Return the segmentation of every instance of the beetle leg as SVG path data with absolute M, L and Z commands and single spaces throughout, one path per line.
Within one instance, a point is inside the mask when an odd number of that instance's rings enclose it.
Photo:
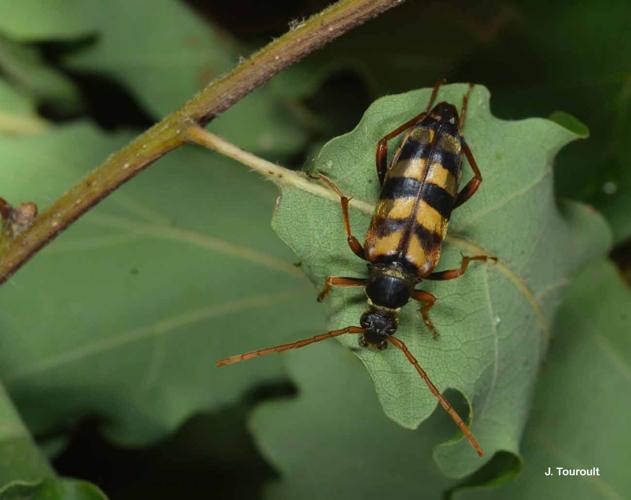
M 442 395 L 437 387 L 433 383 L 425 371 L 403 341 L 393 336 L 389 336 L 387 340 L 401 351 L 412 365 L 424 381 L 434 396 L 436 397 L 443 408 L 451 417 L 466 437 L 478 455 L 483 457 L 484 453 L 480 445 L 469 428 L 448 401 Z
M 474 87 L 474 85 L 470 83 L 467 91 L 463 97 L 463 101 L 459 117 L 458 129 L 461 134 L 463 128 L 468 107 L 468 103 L 469 97 Z
M 442 271 L 433 273 L 425 277 L 424 279 L 433 280 L 449 280 L 457 278 L 465 273 L 467 269 L 470 262 L 474 260 L 479 261 L 485 261 L 489 260 L 497 261 L 497 258 L 485 255 L 478 255 L 476 256 L 463 256 L 462 259 L 460 268 Z
M 432 333 L 433 338 L 436 339 L 439 335 L 431 320 L 429 316 L 429 311 L 434 305 L 436 301 L 436 297 L 432 294 L 428 292 L 421 290 L 413 290 L 411 296 L 415 300 L 423 303 L 423 304 L 420 310 L 421 315 L 425 324 Z
M 481 173 L 473 155 L 469 147 L 463 140 L 462 145 L 463 151 L 474 173 L 474 176 L 458 194 L 455 203 L 454 208 L 459 206 L 473 196 L 479 187 L 482 181 Z
M 367 280 L 360 278 L 342 277 L 330 276 L 326 278 L 325 284 L 317 299 L 319 303 L 327 296 L 333 287 L 344 287 L 365 286 Z
M 333 181 L 323 174 L 318 173 L 317 176 L 322 181 L 340 197 L 340 200 L 344 225 L 348 244 L 352 251 L 359 257 L 365 260 L 365 255 L 364 250 L 360 242 L 352 233 L 351 227 L 350 225 L 349 210 L 348 206 L 351 198 L 345 196 Z
M 438 80 L 435 84 L 429 101 L 427 105 L 426 110 L 415 116 L 381 138 L 378 143 L 376 149 L 376 167 L 380 185 L 383 185 L 388 167 L 388 141 L 392 139 L 414 125 L 424 117 L 430 110 L 436 98 L 439 89 L 442 83 L 442 80 Z
M 376 148 L 376 167 L 380 185 L 383 185 L 388 167 L 388 141 L 392 139 L 414 125 L 424 117 L 428 113 L 424 110 L 423 112 L 415 116 L 394 130 L 387 134 L 381 139 L 379 141 Z

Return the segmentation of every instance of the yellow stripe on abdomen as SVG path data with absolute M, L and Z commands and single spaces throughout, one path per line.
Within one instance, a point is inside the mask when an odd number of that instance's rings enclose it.
M 416 214 L 416 222 L 427 230 L 444 238 L 447 228 L 448 220 L 442 217 L 442 215 L 425 201 L 421 199 L 419 202 L 418 208 Z
M 457 193 L 456 179 L 452 173 L 439 163 L 432 163 L 429 167 L 426 178 L 426 182 L 431 183 L 443 188 L 451 195 L 455 197 Z
M 409 263 L 414 265 L 418 269 L 417 273 L 420 275 L 424 275 L 428 273 L 433 265 L 430 259 L 428 259 L 429 255 L 423 247 L 422 243 L 416 234 L 410 234 L 407 246 L 404 253 L 404 257 Z
M 407 177 L 422 181 L 425 176 L 427 162 L 425 158 L 415 158 L 413 159 L 409 159 L 397 161 L 389 170 L 387 174 L 387 178 L 400 177 Z
M 404 197 L 406 198 L 384 199 L 380 200 L 377 206 L 375 214 L 378 217 L 382 219 L 405 219 L 410 218 L 413 214 L 416 198 L 414 197 Z
M 373 231 L 369 232 L 368 237 L 366 241 L 365 248 L 366 255 L 369 261 L 371 262 L 381 256 L 388 256 L 396 253 L 404 233 L 404 229 L 400 229 L 385 236 L 378 236 Z

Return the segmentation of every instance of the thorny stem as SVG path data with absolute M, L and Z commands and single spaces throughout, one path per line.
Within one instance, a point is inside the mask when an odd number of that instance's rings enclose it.
M 36 218 L 32 225 L 15 237 L 0 239 L 0 284 L 4 282 L 27 261 L 57 235 L 109 194 L 162 156 L 185 143 L 187 139 L 189 129 L 205 125 L 283 69 L 351 29 L 399 4 L 404 0 L 341 0 L 269 44 L 226 74 L 211 83 L 181 108 L 168 116 L 110 157 Z

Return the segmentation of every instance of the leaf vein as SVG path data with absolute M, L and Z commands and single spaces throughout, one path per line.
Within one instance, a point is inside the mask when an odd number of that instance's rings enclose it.
M 94 223 L 116 228 L 124 229 L 151 236 L 195 245 L 213 251 L 235 257 L 286 273 L 290 275 L 303 277 L 303 273 L 292 264 L 284 260 L 245 246 L 229 242 L 223 239 L 204 234 L 191 230 L 173 227 L 146 224 L 133 222 L 113 215 L 95 214 L 89 219 Z
M 53 357 L 39 361 L 32 365 L 16 372 L 7 374 L 5 378 L 6 383 L 10 383 L 78 361 L 140 341 L 171 333 L 188 326 L 210 319 L 237 313 L 248 309 L 264 307 L 295 297 L 301 288 L 273 294 L 266 293 L 246 298 L 189 310 L 177 315 L 163 318 L 152 324 L 129 330 L 117 336 L 99 340 L 76 349 L 67 351 Z
M 493 371 L 490 386 L 487 392 L 484 400 L 479 411 L 479 417 L 481 421 L 495 388 L 497 380 L 499 367 L 499 341 L 497 331 L 497 324 L 495 320 L 495 314 L 493 308 L 492 301 L 489 278 L 488 268 L 485 267 L 485 290 L 488 303 L 488 310 L 492 333 L 493 347 Z

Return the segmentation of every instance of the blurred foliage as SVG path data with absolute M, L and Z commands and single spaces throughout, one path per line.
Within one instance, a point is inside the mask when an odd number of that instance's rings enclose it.
M 272 468 L 257 453 L 251 437 L 246 428 L 246 421 L 254 405 L 262 400 L 292 394 L 291 389 L 282 384 L 273 384 L 250 392 L 235 404 L 212 413 L 200 413 L 191 418 L 173 435 L 150 446 L 139 448 L 130 448 L 117 445 L 105 440 L 99 433 L 100 422 L 95 419 L 83 422 L 75 431 L 65 451 L 54 460 L 55 466 L 76 477 L 98 477 L 101 487 L 110 493 L 111 497 L 118 500 L 136 500 L 140 498 L 218 498 L 225 499 L 258 498 L 264 482 L 277 477 Z M 242 479 L 247 470 L 247 480 Z
M 372 385 L 361 366 L 349 351 L 330 341 L 288 354 L 286 358 L 289 374 L 298 384 L 299 396 L 293 400 L 264 403 L 253 413 L 250 427 L 264 456 L 282 472 L 282 480 L 269 484 L 266 499 L 363 499 L 368 500 L 388 498 L 438 498 L 451 482 L 441 474 L 431 457 L 431 448 L 454 435 L 453 423 L 447 415 L 437 412 L 423 428 L 422 432 L 410 432 L 386 418 L 375 397 Z M 335 410 L 322 412 L 322 408 Z
M 455 496 L 489 496 L 578 498 L 627 493 L 621 453 L 631 444 L 620 419 L 626 414 L 624 353 L 628 342 L 627 292 L 605 264 L 590 269 L 574 285 L 555 328 L 557 335 L 538 384 L 519 462 L 512 453 L 500 452 L 478 472 L 459 482 L 442 477 L 429 452 L 444 466 L 446 449 L 469 446 L 464 442 L 438 445 L 455 434 L 453 423 L 439 411 L 417 431 L 407 431 L 384 417 L 360 363 L 334 343 L 291 354 L 284 372 L 280 356 L 217 371 L 212 362 L 218 357 L 324 331 L 323 309 L 314 305 L 315 290 L 300 276 L 299 264 L 318 282 L 329 269 L 362 276 L 363 268 L 344 245 L 337 205 L 317 206 L 320 223 L 306 224 L 308 214 L 297 217 L 296 232 L 319 227 L 313 253 L 330 234 L 333 260 L 314 269 L 314 254 L 300 262 L 272 235 L 269 225 L 274 189 L 230 161 L 189 148 L 168 157 L 96 208 L 0 289 L 0 378 L 30 430 L 55 461 L 57 472 L 99 483 L 112 498 L 175 498 L 202 481 L 223 498 L 260 498 L 261 482 L 275 479 L 263 496 L 271 498 L 329 498 L 437 497 L 447 490 L 476 486 Z M 354 127 L 371 101 L 380 96 L 432 85 L 438 79 L 485 84 L 493 96 L 493 114 L 506 120 L 545 115 L 582 137 L 581 121 L 592 135 L 561 150 L 553 171 L 558 195 L 591 204 L 606 216 L 619 243 L 631 237 L 630 98 L 631 8 L 626 0 L 545 3 L 539 0 L 410 1 L 350 33 L 281 74 L 212 123 L 211 128 L 242 147 L 295 166 L 310 160 L 321 143 Z M 328 4 L 329 0 L 187 0 L 157 0 L 148 7 L 140 2 L 81 0 L 0 0 L 0 195 L 15 203 L 32 199 L 44 207 L 134 134 L 181 104 L 205 84 L 254 50 Z M 3 396 L 0 441 L 0 498 L 59 499 L 104 498 L 92 485 L 55 477 L 7 399 Z M 474 111 L 466 131 L 485 175 L 484 190 L 453 221 L 454 232 L 475 207 L 529 182 L 544 163 L 525 147 L 531 140 L 554 141 L 551 123 L 510 141 L 498 131 L 481 138 Z M 580 251 L 555 249 L 527 262 L 518 251 L 534 255 L 530 224 L 513 222 L 522 215 L 500 214 L 484 223 L 499 229 L 498 241 L 511 237 L 520 272 L 531 281 L 550 266 L 563 275 L 575 267 Z M 454 284 L 442 284 L 435 316 L 444 342 L 455 342 L 463 332 L 451 318 L 463 307 L 486 306 L 474 289 L 484 271 L 478 268 Z M 458 377 L 470 364 L 441 366 L 432 341 L 412 331 L 413 307 L 402 331 L 439 385 L 459 388 L 476 407 L 475 379 Z M 334 169 L 344 189 L 370 200 L 375 191 L 372 162 L 341 165 L 344 151 L 337 151 Z M 411 421 L 425 419 L 435 405 L 421 384 L 391 351 L 398 392 L 408 386 Z M 544 483 L 541 469 L 551 465 L 593 465 L 608 471 L 601 481 Z M 427 95 L 421 91 L 370 125 L 371 141 L 397 121 L 396 114 L 415 114 Z M 354 293 L 335 292 L 332 320 L 357 321 L 360 302 L 338 309 Z M 290 379 L 297 383 L 300 396 L 280 402 L 276 391 L 256 392 L 259 386 Z M 514 161 L 501 169 L 486 153 L 511 142 Z M 594 256 L 607 244 L 607 238 L 588 231 L 582 237 Z M 549 318 L 562 297 L 538 287 Z M 631 245 L 620 244 L 613 255 L 629 274 Z M 263 403 L 253 415 L 252 428 L 263 457 L 254 448 L 243 425 L 257 402 Z M 525 327 L 518 357 L 535 366 Z M 532 205 L 541 215 L 553 213 L 548 181 L 546 203 Z M 582 212 L 574 205 L 559 204 L 563 219 Z M 521 469 L 516 481 L 495 491 L 479 488 L 511 479 Z M 509 325 L 503 312 L 498 331 L 529 323 L 523 318 Z M 444 266 L 458 261 L 455 247 L 447 245 Z M 448 395 L 466 415 L 467 402 L 452 390 Z M 527 396 L 510 393 L 525 415 Z M 158 440 L 163 441 L 143 450 L 122 448 Z M 364 216 L 354 213 L 354 226 L 363 228 Z M 356 154 L 371 158 L 374 143 Z M 369 365 L 383 359 L 365 352 Z M 509 448 L 516 453 L 518 432 Z M 266 461 L 281 473 L 275 477 Z
M 107 2 L 93 2 L 93 9 L 86 9 L 91 17 L 97 10 L 96 42 L 69 54 L 64 59 L 64 65 L 78 71 L 106 75 L 125 85 L 154 118 L 158 118 L 178 108 L 198 90 L 233 66 L 240 56 L 247 55 L 236 41 L 226 34 L 205 23 L 179 2 L 172 0 L 155 0 L 151 2 L 151 9 L 161 13 L 152 17 L 151 29 L 140 38 L 137 31 L 147 17 L 147 3 L 112 0 Z M 283 92 L 273 93 L 266 87 L 251 94 L 213 122 L 210 128 L 230 140 L 237 142 L 244 148 L 262 153 L 287 155 L 304 145 L 305 131 L 297 127 L 288 104 L 281 98 Z
M 4 387 L 0 386 L 0 454 L 2 467 L 0 469 L 0 495 L 15 483 L 36 484 L 45 478 L 52 477 L 54 474 L 41 454 L 30 435 L 28 430 L 23 424 Z
M 15 41 L 24 43 L 62 39 L 74 39 L 89 35 L 95 28 L 99 18 L 98 2 L 94 0 L 67 0 L 52 2 L 37 0 L 24 0 L 18 8 L 12 0 L 0 0 L 0 10 L 10 15 L 3 16 L 0 20 L 0 31 Z
M 9 397 L 4 388 L 0 384 L 0 499 L 5 500 L 22 500 L 26 499 L 41 500 L 105 500 L 105 496 L 95 487 L 81 481 L 66 480 L 58 478 L 48 464 L 35 443 L 28 430 L 23 424 Z
M 106 496 L 96 487 L 83 481 L 56 479 L 46 479 L 36 485 L 14 484 L 1 493 L 2 500 L 106 500 Z
M 629 89 L 631 74 L 631 38 L 628 33 L 631 22 L 631 5 L 625 0 L 570 2 L 547 2 L 530 0 L 519 2 L 514 24 L 509 25 L 499 38 L 456 67 L 449 78 L 476 81 L 482 79 L 494 91 L 495 109 L 499 116 L 515 117 L 545 114 L 558 110 L 569 111 L 587 125 L 591 133 L 590 140 L 581 142 L 561 155 L 556 176 L 560 195 L 592 204 L 604 213 L 611 224 L 617 242 L 631 236 L 631 223 L 628 214 L 631 209 L 631 199 L 627 194 L 631 188 L 631 157 L 627 146 L 631 131 L 631 93 Z
M 49 66 L 35 47 L 19 44 L 3 36 L 0 31 L 0 62 L 1 74 L 21 93 L 29 96 L 36 102 L 48 106 L 57 113 L 64 114 L 70 113 L 79 107 L 79 95 L 78 90 L 72 83 L 59 69 Z
M 456 62 L 465 59 L 484 43 L 496 38 L 500 29 L 506 25 L 513 15 L 509 7 L 497 4 L 491 9 L 479 9 L 463 2 L 413 2 L 405 3 L 394 11 L 354 30 L 351 35 L 340 38 L 300 63 L 293 66 L 275 79 L 275 84 L 283 83 L 287 80 L 292 82 L 291 90 L 293 96 L 298 97 L 315 92 L 330 74 L 342 69 L 355 71 L 361 76 L 374 97 L 407 90 L 425 83 L 434 83 L 427 78 L 446 76 Z
M 0 290 L 3 311 L 0 315 L 0 373 L 30 427 L 37 433 L 47 433 L 88 413 L 105 416 L 109 435 L 128 443 L 142 443 L 162 437 L 195 411 L 215 409 L 233 401 L 255 381 L 261 382 L 281 376 L 278 358 L 217 371 L 212 361 L 263 343 L 272 343 L 322 328 L 310 288 L 290 253 L 272 233 L 269 224 L 275 188 L 224 159 L 190 147 L 167 156 L 140 178 L 118 191 L 71 228 Z M 30 199 L 45 207 L 88 168 L 122 143 L 126 136 L 104 136 L 85 124 L 57 127 L 52 133 L 0 141 L 0 155 L 10 163 L 0 173 L 3 194 L 13 200 Z M 52 399 L 45 405 L 40 405 L 44 395 Z M 248 203 L 232 203 L 236 199 L 248 199 Z M 41 157 L 52 159 L 42 166 Z M 289 308 L 296 316 L 283 314 Z
M 46 126 L 46 122 L 37 115 L 35 108 L 31 100 L 27 96 L 23 95 L 5 81 L 0 78 L 0 134 L 8 134 L 6 135 L 36 133 L 42 130 Z

